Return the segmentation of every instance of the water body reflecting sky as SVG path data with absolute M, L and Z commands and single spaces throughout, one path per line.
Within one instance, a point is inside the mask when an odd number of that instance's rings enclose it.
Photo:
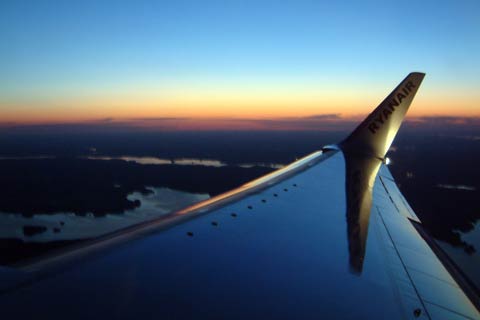
M 2 212 L 0 214 L 0 239 L 11 238 L 20 239 L 25 242 L 47 242 L 63 240 L 89 239 L 113 232 L 142 222 L 151 220 L 168 213 L 209 198 L 209 194 L 199 193 L 191 193 L 164 188 L 158 188 L 148 187 L 151 193 L 145 194 L 134 192 L 126 197 L 132 201 L 140 201 L 141 205 L 134 209 L 128 210 L 121 214 L 108 214 L 99 218 L 92 214 L 78 215 L 70 212 L 49 214 L 37 214 L 27 218 L 22 215 Z
M 196 166 L 219 167 L 227 166 L 228 164 L 219 160 L 211 159 L 180 158 L 174 159 L 165 159 L 154 157 L 147 157 L 125 156 L 112 157 L 108 156 L 86 156 L 85 159 L 96 160 L 121 160 L 134 162 L 140 164 L 165 165 L 179 165 Z M 279 169 L 283 167 L 283 164 L 273 163 L 264 163 L 261 162 L 257 163 L 244 163 L 236 164 L 237 166 L 245 168 L 249 168 L 257 166 L 266 167 L 274 169 Z

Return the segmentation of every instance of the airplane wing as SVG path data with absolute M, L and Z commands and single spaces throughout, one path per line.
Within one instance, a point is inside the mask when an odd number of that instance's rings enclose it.
M 0 306 L 3 318 L 134 319 L 396 319 L 480 319 L 475 297 L 422 228 L 422 224 L 400 192 L 384 161 L 385 155 L 424 76 L 420 73 L 411 73 L 400 84 L 347 139 L 337 145 L 328 146 L 273 173 L 246 184 L 232 191 L 163 217 L 92 241 L 67 252 L 49 257 L 21 267 L 0 269 Z

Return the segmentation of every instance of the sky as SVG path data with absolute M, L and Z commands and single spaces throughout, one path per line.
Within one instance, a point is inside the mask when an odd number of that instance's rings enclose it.
M 452 117 L 473 118 L 480 117 L 480 1 L 298 1 L 194 1 L 179 0 L 171 1 L 47 1 L 18 1 L 1 0 L 0 8 L 0 124 L 81 123 L 96 121 L 141 122 L 158 119 L 186 119 L 190 121 L 210 119 L 309 119 L 316 117 L 351 119 L 366 116 L 410 71 L 422 71 L 427 75 L 409 113 L 409 117 Z

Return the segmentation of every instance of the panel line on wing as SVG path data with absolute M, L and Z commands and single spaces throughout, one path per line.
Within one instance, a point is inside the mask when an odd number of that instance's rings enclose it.
M 409 272 L 399 252 L 396 244 L 393 239 L 387 226 L 383 218 L 383 216 L 379 208 L 377 206 L 376 208 L 377 212 L 389 238 L 397 255 L 406 274 L 421 304 L 422 304 L 423 310 L 426 313 L 429 318 L 431 318 L 429 314 L 425 304 L 419 292 L 419 291 L 415 285 Z

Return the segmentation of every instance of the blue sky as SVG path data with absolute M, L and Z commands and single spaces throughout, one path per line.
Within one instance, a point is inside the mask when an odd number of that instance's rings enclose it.
M 1 1 L 0 8 L 0 109 L 21 105 L 48 110 L 52 98 L 70 101 L 87 97 L 92 99 L 121 92 L 135 92 L 139 87 L 165 91 L 188 87 L 209 87 L 237 94 L 256 88 L 268 88 L 268 93 L 301 83 L 311 87 L 329 85 L 341 97 L 341 92 L 362 82 L 374 92 L 383 93 L 411 71 L 423 71 L 427 73 L 426 97 L 445 94 L 445 90 L 452 90 L 452 96 L 465 98 L 462 108 L 475 111 L 480 84 L 480 1 L 327 1 L 48 1 Z

